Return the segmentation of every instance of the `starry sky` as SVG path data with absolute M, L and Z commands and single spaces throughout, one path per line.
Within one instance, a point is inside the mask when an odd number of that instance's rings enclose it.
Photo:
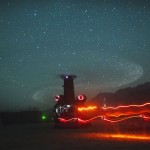
M 53 98 L 55 94 L 63 94 L 63 81 L 59 77 L 60 74 L 76 74 L 78 78 L 74 80 L 75 86 L 76 94 L 85 93 L 88 98 L 92 98 L 101 91 L 112 92 L 124 87 L 133 86 L 150 81 L 150 69 L 149 65 L 150 61 L 150 0 L 43 0 L 1 0 L 0 3 L 0 110 L 15 110 L 36 107 L 44 109 L 54 106 Z

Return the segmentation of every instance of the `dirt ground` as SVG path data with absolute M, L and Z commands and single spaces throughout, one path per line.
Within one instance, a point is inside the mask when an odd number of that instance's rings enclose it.
M 122 138 L 124 139 L 117 138 L 107 137 L 104 135 L 113 134 L 126 134 L 127 132 L 133 135 L 138 134 L 144 135 L 146 134 L 150 136 L 150 132 L 145 129 L 140 129 L 131 130 L 133 129 L 123 131 L 123 129 L 116 126 L 107 126 L 95 123 L 93 126 L 87 128 L 73 129 L 54 129 L 54 128 L 52 124 L 33 124 L 4 126 L 0 126 L 0 150 L 58 150 L 62 149 L 67 150 L 114 150 L 118 149 L 123 150 L 149 150 L 150 148 L 150 140 L 130 139 Z

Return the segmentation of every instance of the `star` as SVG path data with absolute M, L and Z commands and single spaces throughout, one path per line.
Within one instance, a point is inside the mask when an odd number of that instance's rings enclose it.
M 49 1 L 46 2 L 38 0 L 27 4 L 21 1 L 2 1 L 0 7 L 0 59 L 0 80 L 1 84 L 0 87 L 2 95 L 1 96 L 2 101 L 10 102 L 15 101 L 16 103 L 11 106 L 19 104 L 20 99 L 24 99 L 27 107 L 36 103 L 40 107 L 44 107 L 44 110 L 50 103 L 51 107 L 54 103 L 52 100 L 54 95 L 59 93 L 63 93 L 62 85 L 62 81 L 58 78 L 59 74 L 76 74 L 77 78 L 75 84 L 77 92 L 83 92 L 89 98 L 95 97 L 101 90 L 107 92 L 111 91 L 113 92 L 123 87 L 133 86 L 145 82 L 150 81 L 150 69 L 149 65 L 150 55 L 150 46 L 149 42 L 150 36 L 149 32 L 150 16 L 149 10 L 150 6 L 149 2 L 146 0 L 140 2 L 136 2 L 131 0 L 123 2 L 119 0 L 118 3 L 110 2 L 104 0 L 100 1 Z M 19 92 L 21 96 L 17 96 Z

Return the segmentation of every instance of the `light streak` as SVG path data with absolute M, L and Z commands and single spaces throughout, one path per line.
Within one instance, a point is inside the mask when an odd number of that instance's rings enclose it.
M 97 109 L 99 108 L 97 106 L 79 107 L 76 109 L 80 112 L 83 111 L 87 112 L 88 111 L 99 110 L 99 114 L 96 116 L 86 119 L 75 117 L 77 118 L 64 119 L 66 118 L 57 118 L 61 121 L 59 122 L 67 123 L 72 122 L 89 123 L 93 121 L 98 118 L 100 118 L 100 119 L 111 123 L 115 123 L 119 122 L 133 118 L 144 118 L 142 119 L 150 121 L 150 116 L 144 114 L 149 114 L 150 112 L 150 103 L 145 103 L 141 105 L 131 105 L 123 106 L 123 105 L 116 107 L 101 107 L 101 109 Z
M 95 135 L 99 138 L 110 138 L 108 139 L 113 138 L 120 140 L 122 139 L 131 140 L 150 140 L 150 136 L 148 135 L 139 135 L 125 134 L 120 134 L 122 133 L 118 134 L 113 134 L 109 133 L 111 134 L 101 134 Z M 94 137 L 94 135 L 91 135 L 91 137 Z
M 150 103 L 145 103 L 141 105 L 131 105 L 123 106 L 123 105 L 116 107 L 102 107 L 101 110 L 101 114 L 106 116 L 109 117 L 115 117 L 126 116 L 130 116 L 143 114 L 148 113 L 150 112 Z
M 98 116 L 88 119 L 74 118 L 68 119 L 62 118 L 58 118 L 60 121 L 65 123 L 70 122 L 75 122 L 76 121 L 84 123 L 89 123 L 98 118 L 103 118 L 103 116 Z
M 67 119 L 63 118 L 59 118 L 57 119 L 61 121 L 59 122 L 64 122 L 64 123 L 77 121 L 79 119 L 77 118 L 73 118 Z
M 78 107 L 78 111 L 85 111 L 97 109 L 97 106 L 90 106 L 86 107 Z
M 114 120 L 108 119 L 104 117 L 103 120 L 109 122 L 114 123 L 123 121 L 128 119 L 135 118 L 140 118 L 142 116 L 138 115 L 136 116 L 132 116 L 126 117 L 119 119 L 121 118 Z
M 103 120 L 111 123 L 115 123 L 119 122 L 133 118 L 141 118 L 141 115 L 136 115 L 138 116 L 131 116 L 122 118 L 118 118 L 114 120 L 115 119 L 109 119 L 104 116 L 99 116 L 93 117 L 89 119 L 74 118 L 68 119 L 62 118 L 58 118 L 61 122 L 66 123 L 73 122 L 77 122 L 77 121 L 81 123 L 89 123 L 93 121 L 94 121 L 94 120 L 99 118 Z
M 145 103 L 141 105 L 127 105 L 125 106 L 121 105 L 117 107 L 103 107 L 102 106 L 101 111 L 100 113 L 104 116 L 103 120 L 107 121 L 112 123 L 119 122 L 132 118 L 143 118 L 145 120 L 150 120 L 150 117 L 143 114 L 150 113 L 150 103 Z M 114 117 L 117 119 L 112 119 L 110 118 Z M 142 114 L 144 115 L 141 115 Z M 109 118 L 111 119 L 108 119 Z
M 105 116 L 105 118 L 115 117 L 117 118 L 122 117 L 131 118 L 136 115 L 136 116 L 140 117 L 138 115 L 145 114 L 150 112 L 150 103 L 145 103 L 141 105 L 129 105 L 123 106 L 123 105 L 116 107 L 102 107 L 98 109 L 97 108 L 99 107 L 95 106 L 81 107 L 78 108 L 78 111 L 89 111 L 89 110 L 91 111 L 97 109 L 99 114 L 99 115 L 104 116 Z M 150 117 L 145 116 L 143 115 L 143 117 L 141 116 L 143 119 L 148 119 L 146 120 L 150 119 Z M 106 120 L 108 120 L 107 118 Z M 124 120 L 123 118 L 122 120 Z
M 144 120 L 149 121 L 150 121 L 150 116 L 142 115 L 140 115 Z
M 114 110 L 121 108 L 125 108 L 134 107 L 138 107 L 149 106 L 150 108 L 150 103 L 145 103 L 141 105 L 129 105 L 123 106 L 123 105 L 116 107 L 103 107 L 101 108 L 105 110 L 110 109 L 116 109 Z

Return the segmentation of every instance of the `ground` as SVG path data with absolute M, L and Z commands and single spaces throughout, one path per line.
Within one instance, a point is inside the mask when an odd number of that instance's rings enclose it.
M 133 130 L 132 128 L 128 129 L 128 132 L 126 127 L 125 131 L 123 131 L 123 129 L 115 125 L 107 125 L 95 123 L 93 126 L 87 128 L 73 129 L 55 129 L 52 124 L 46 124 L 42 123 L 44 124 L 34 124 L 18 125 L 14 125 L 0 126 L 0 150 L 55 150 L 63 149 L 68 150 L 103 150 L 114 150 L 118 149 L 125 150 L 146 150 L 150 149 L 150 139 L 148 140 L 130 139 L 122 139 L 106 137 L 103 135 L 110 134 L 116 134 L 121 133 L 123 134 L 127 132 L 131 134 L 141 134 L 145 134 L 150 135 L 150 132 L 143 128 L 139 130 L 138 128 Z

